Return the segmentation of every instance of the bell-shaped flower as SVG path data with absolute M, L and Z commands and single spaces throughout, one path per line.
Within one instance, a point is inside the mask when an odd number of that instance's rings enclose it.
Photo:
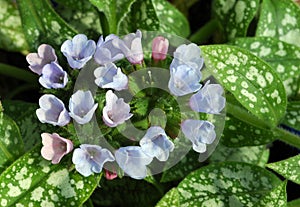
M 27 62 L 29 63 L 29 67 L 33 72 L 39 74 L 37 75 L 41 75 L 42 73 L 43 67 L 47 64 L 51 63 L 52 62 L 57 62 L 57 57 L 55 53 L 55 51 L 51 46 L 46 44 L 43 44 L 38 47 L 38 53 L 29 53 L 26 57 Z
M 60 88 L 64 88 L 66 85 L 68 81 L 67 73 L 63 70 L 61 66 L 55 62 L 52 62 L 52 63 L 45 65 L 42 71 L 42 75 L 39 79 L 40 84 L 44 87 L 48 89 L 55 88 L 53 89 Z
M 225 106 L 226 99 L 221 95 L 225 92 L 224 91 L 221 85 L 217 84 L 209 84 L 209 80 L 204 86 L 204 87 L 200 89 L 197 93 L 191 96 L 189 103 L 192 110 L 199 112 L 201 112 L 213 114 L 219 114 Z
M 154 157 L 150 157 L 144 153 L 140 146 L 128 146 L 126 147 L 122 147 L 115 151 L 115 157 L 117 162 L 120 167 L 126 174 L 132 178 L 137 179 L 142 179 L 146 177 L 147 175 L 147 168 L 146 166 L 152 162 L 153 158 Z
M 107 149 L 103 148 L 97 145 L 83 144 L 79 146 L 81 147 L 74 150 L 72 160 L 73 164 L 75 164 L 75 169 L 82 175 L 86 177 L 90 176 L 93 173 L 99 173 L 102 171 L 103 165 L 107 162 L 113 162 L 115 159 L 111 152 Z
M 67 154 L 73 150 L 73 145 L 72 141 L 64 138 L 60 136 L 56 133 L 51 134 L 47 133 L 43 133 L 41 134 L 43 147 L 42 146 L 41 153 L 42 157 L 47 160 L 52 161 L 52 164 L 58 164 L 62 158 L 63 156 Z
M 63 126 L 67 125 L 70 121 L 70 117 L 67 110 L 66 109 L 64 103 L 59 99 L 53 95 L 49 94 L 44 94 L 39 100 L 39 104 L 40 108 L 36 110 L 36 114 L 39 120 L 43 123 L 47 123 L 51 124 L 55 126 Z
M 166 56 L 168 51 L 169 43 L 168 39 L 165 38 L 161 36 L 158 36 L 154 38 L 152 42 L 152 57 L 153 59 L 159 61 L 157 60 L 162 60 L 166 59 Z
M 72 95 L 69 101 L 69 105 L 70 115 L 77 123 L 81 124 L 85 124 L 89 122 L 92 118 L 94 113 L 98 107 L 98 103 L 95 103 L 91 91 L 87 91 L 79 90 L 77 92 Z
M 108 63 L 114 62 L 116 61 L 124 58 L 124 56 L 121 50 L 120 49 L 115 47 L 112 42 L 113 42 L 114 39 L 119 39 L 119 37 L 115 35 L 111 34 L 106 37 L 104 42 L 103 36 L 100 37 L 97 43 L 96 51 L 94 55 L 94 58 L 97 63 L 101 65 L 104 65 Z
M 113 63 L 107 63 L 106 65 L 99 67 L 94 71 L 94 76 L 96 77 L 95 81 L 96 85 L 97 85 L 102 88 L 110 88 L 118 91 L 129 88 L 128 87 L 128 80 L 127 76 L 123 73 L 122 72 L 120 68 L 116 68 L 118 67 Z
M 202 77 L 200 70 L 197 70 L 187 65 L 183 64 L 184 65 L 180 65 L 173 64 L 170 68 L 170 79 L 168 85 L 168 87 L 172 94 L 176 96 L 181 96 L 192 93 L 198 91 L 201 87 L 200 81 Z
M 113 42 L 112 42 L 115 47 L 121 50 L 130 63 L 135 64 L 141 64 L 144 58 L 141 40 L 142 36 L 142 32 L 139 30 L 138 29 L 136 33 L 131 33 L 127 35 L 123 38 L 123 40 L 118 39 L 114 39 Z
M 91 59 L 95 52 L 96 48 L 96 43 L 92 40 L 88 40 L 86 35 L 82 34 L 77 34 L 79 35 L 74 36 L 72 40 L 67 40 L 63 43 L 61 47 L 61 51 L 67 59 L 68 62 L 71 68 L 76 69 L 80 69 Z
M 192 142 L 193 146 L 193 148 L 196 152 L 203 153 L 206 151 L 206 145 L 209 144 L 213 143 L 216 137 L 216 134 L 214 128 L 214 126 L 210 121 L 196 120 L 189 119 L 184 121 L 181 125 L 181 129 L 185 136 L 187 138 Z
M 169 152 L 173 151 L 174 147 L 174 146 L 173 142 L 169 140 L 165 132 L 161 127 L 157 126 L 151 126 L 147 131 L 143 138 L 139 142 L 142 149 L 145 154 L 151 157 L 155 157 L 160 161 L 165 161 L 167 160 L 169 156 Z
M 103 109 L 103 120 L 106 125 L 110 127 L 115 127 L 118 125 L 123 123 L 127 120 L 131 118 L 133 114 L 130 113 L 130 108 L 129 104 L 125 103 L 123 99 L 124 98 L 119 98 L 110 90 L 106 92 L 106 104 L 104 108 Z

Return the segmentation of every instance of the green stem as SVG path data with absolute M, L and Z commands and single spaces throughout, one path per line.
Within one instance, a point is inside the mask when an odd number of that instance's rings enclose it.
M 216 19 L 211 19 L 210 21 L 206 23 L 206 24 L 193 34 L 190 36 L 189 40 L 192 42 L 199 44 L 204 43 L 216 30 L 218 26 L 218 23 Z
M 104 13 L 103 12 L 99 12 L 100 22 L 102 30 L 103 35 L 104 37 L 110 34 L 110 26 L 106 17 Z
M 274 129 L 274 131 L 277 135 L 278 133 L 278 139 L 284 142 L 300 149 L 300 137 L 288 131 L 278 127 Z
M 31 72 L 18 68 L 14 66 L 9 65 L 1 63 L 0 64 L 0 74 L 15 78 L 32 84 L 37 86 L 37 82 L 38 76 L 31 73 Z

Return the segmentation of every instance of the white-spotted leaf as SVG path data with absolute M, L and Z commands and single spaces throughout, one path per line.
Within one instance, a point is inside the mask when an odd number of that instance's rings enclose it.
M 287 100 L 285 90 L 282 82 L 275 71 L 265 62 L 247 50 L 233 46 L 221 45 L 214 45 L 210 46 L 201 46 L 202 54 L 205 60 L 206 66 L 210 71 L 226 89 L 231 92 L 238 101 L 255 116 L 264 121 L 272 127 L 276 126 L 285 113 Z
M 267 164 L 267 167 L 275 171 L 287 179 L 292 181 L 298 184 L 300 184 L 300 155 L 298 155 L 278 162 L 272 163 Z M 299 140 L 300 142 L 300 137 Z
M 300 101 L 291 101 L 288 103 L 287 110 L 287 111 L 284 118 L 282 122 L 282 124 L 286 125 L 294 129 L 299 130 L 300 130 Z
M 168 191 L 160 201 L 159 201 L 155 207 L 179 207 L 181 206 L 179 200 L 179 194 L 177 188 L 172 188 L 172 189 Z

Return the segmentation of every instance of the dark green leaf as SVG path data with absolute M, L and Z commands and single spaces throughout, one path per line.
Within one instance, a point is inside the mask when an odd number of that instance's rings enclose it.
M 287 203 L 289 204 L 286 206 L 291 207 L 299 207 L 300 205 L 300 197 L 299 199 L 293 200 Z
M 297 130 L 300 130 L 300 102 L 298 101 L 292 102 L 292 101 L 288 103 L 287 110 L 286 114 L 282 122 L 284 124 L 288 126 Z
M 159 201 L 155 207 L 179 207 L 181 206 L 179 200 L 179 194 L 177 188 L 173 188 L 165 194 L 163 198 Z

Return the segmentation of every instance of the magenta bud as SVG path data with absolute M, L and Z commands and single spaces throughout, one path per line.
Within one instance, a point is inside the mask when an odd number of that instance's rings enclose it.
M 165 38 L 161 36 L 157 36 L 157 37 L 153 39 L 152 46 L 152 58 L 155 60 L 162 60 L 166 59 L 167 51 L 168 51 L 169 43 L 168 39 Z

